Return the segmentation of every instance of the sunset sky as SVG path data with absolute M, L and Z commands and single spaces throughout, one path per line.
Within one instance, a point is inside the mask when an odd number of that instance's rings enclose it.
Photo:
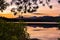
M 50 0 L 52 1 L 48 3 L 51 3 L 49 4 L 54 6 L 53 7 L 51 10 L 47 5 L 47 4 L 44 6 L 43 7 L 40 3 L 39 6 L 40 6 L 38 10 L 37 8 L 37 13 L 41 13 L 51 15 L 58 15 L 59 17 L 60 11 L 60 3 L 59 5 L 58 0 Z M 10 6 L 3 12 L 4 13 L 0 12 L 2 14 L 9 14 L 10 13 L 11 14 L 10 10 L 12 9 L 10 8 L 16 7 L 14 4 Z M 9 3 L 12 1 L 10 0 L 5 0 Z M 45 3 L 47 2 L 44 0 L 43 0 L 45 5 Z

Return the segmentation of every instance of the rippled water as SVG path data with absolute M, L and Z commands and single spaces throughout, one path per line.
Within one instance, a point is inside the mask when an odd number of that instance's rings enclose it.
M 30 34 L 30 38 L 35 38 L 43 40 L 58 40 L 59 37 L 60 39 L 60 29 L 59 31 L 57 27 L 48 28 L 38 27 L 34 28 L 33 26 L 27 26 L 28 31 L 26 31 Z

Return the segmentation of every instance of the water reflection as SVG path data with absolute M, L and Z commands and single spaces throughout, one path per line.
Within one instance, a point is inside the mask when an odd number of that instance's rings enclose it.
M 54 27 L 58 27 L 60 25 L 58 24 L 28 24 L 28 26 L 36 28 L 37 26 L 40 27 L 49 28 Z
M 41 39 L 33 38 L 31 39 L 29 40 L 39 40 Z
M 30 34 L 30 38 L 36 38 L 40 40 L 60 40 L 60 39 L 57 38 L 60 38 L 60 30 L 58 30 L 58 27 L 54 27 L 44 28 L 43 26 L 39 26 L 35 25 L 36 26 L 27 26 L 28 31 L 26 31 Z
M 40 40 L 42 39 L 33 38 L 31 39 L 29 40 Z M 60 40 L 60 38 L 56 39 L 52 39 L 52 38 L 50 39 L 48 40 L 52 40 L 51 39 L 54 40 Z

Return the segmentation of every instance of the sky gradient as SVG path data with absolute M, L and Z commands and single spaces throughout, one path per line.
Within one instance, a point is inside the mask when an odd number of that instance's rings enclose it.
M 36 13 L 40 13 L 48 15 L 58 15 L 59 17 L 60 13 L 60 3 L 59 5 L 58 0 L 50 0 L 52 1 L 48 3 L 51 3 L 48 5 L 53 5 L 53 8 L 51 10 L 47 5 L 47 4 L 44 6 L 43 7 L 40 3 L 39 6 L 40 6 L 39 9 L 37 9 Z M 14 4 L 10 6 L 2 13 L 1 11 L 0 13 L 5 14 L 9 14 L 10 13 L 11 14 L 10 10 L 12 9 L 10 8 L 16 7 Z M 11 0 L 6 0 L 6 2 L 10 3 Z M 43 1 L 44 5 L 46 2 L 47 1 L 43 0 L 44 2 Z M 28 15 L 27 13 L 26 15 Z

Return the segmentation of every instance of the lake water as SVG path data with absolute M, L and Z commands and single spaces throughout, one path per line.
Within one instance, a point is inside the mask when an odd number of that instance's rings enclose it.
M 48 28 L 44 28 L 40 26 L 41 27 L 37 26 L 35 27 L 31 26 L 27 26 L 27 31 L 30 35 L 30 38 L 36 38 L 40 40 L 40 39 L 43 40 L 58 40 L 59 37 L 60 39 L 60 29 L 59 31 L 57 27 Z

